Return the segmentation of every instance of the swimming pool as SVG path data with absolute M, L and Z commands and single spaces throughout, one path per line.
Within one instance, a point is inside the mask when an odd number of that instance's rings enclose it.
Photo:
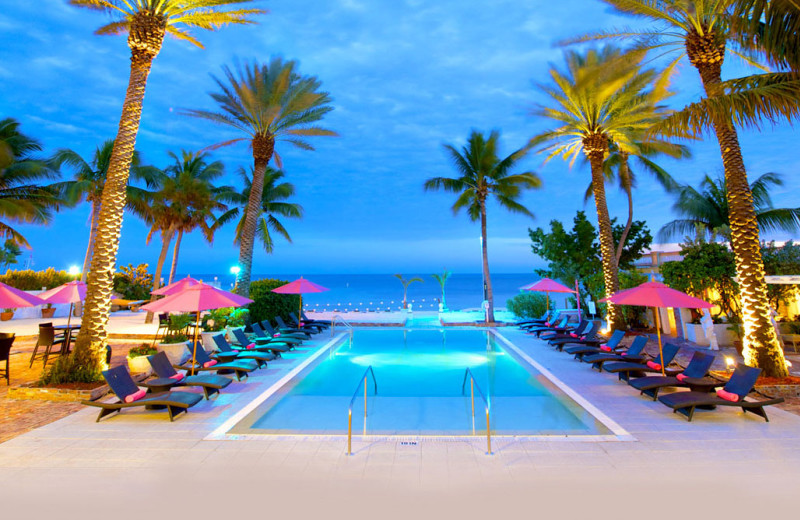
M 473 422 L 468 382 L 464 395 L 461 390 L 467 367 L 474 374 L 476 383 L 491 404 L 492 435 L 537 436 L 607 436 L 613 434 L 605 425 L 510 348 L 500 343 L 492 332 L 476 329 L 411 329 L 377 330 L 355 330 L 351 339 L 347 337 L 331 347 L 267 398 L 226 433 L 239 435 L 268 434 L 343 435 L 347 433 L 347 410 L 355 391 L 359 396 L 353 401 L 354 432 L 370 435 L 412 435 L 457 436 L 485 433 L 485 416 L 480 398 L 476 395 L 476 415 Z M 363 382 L 359 383 L 368 367 L 372 367 L 377 383 L 377 394 L 373 394 L 373 381 L 369 378 L 368 415 L 364 420 Z

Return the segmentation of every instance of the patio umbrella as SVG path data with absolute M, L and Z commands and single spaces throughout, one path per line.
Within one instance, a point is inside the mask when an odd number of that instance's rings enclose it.
M 659 353 L 663 354 L 661 338 L 659 314 L 657 308 L 712 308 L 713 305 L 701 299 L 690 296 L 680 291 L 675 290 L 660 282 L 650 281 L 636 287 L 618 292 L 606 298 L 599 300 L 601 302 L 607 302 L 619 305 L 626 305 L 652 307 L 656 307 L 655 317 L 659 349 Z M 666 374 L 662 362 L 662 375 Z
M 197 312 L 193 342 L 192 367 L 194 367 L 196 360 L 197 343 L 200 320 L 200 312 L 208 310 L 230 307 L 238 307 L 254 302 L 252 300 L 201 282 L 199 282 L 177 293 L 147 304 L 141 307 L 145 310 L 153 312 Z
M 547 309 L 549 310 L 549 292 L 568 293 L 573 293 L 576 291 L 569 288 L 556 281 L 549 278 L 543 278 L 536 282 L 522 287 L 521 290 L 544 292 L 546 293 L 547 305 Z
M 76 280 L 52 289 L 38 295 L 45 303 L 58 304 L 64 304 L 69 303 L 70 307 L 67 326 L 69 330 L 74 303 L 81 302 L 85 299 L 86 289 L 86 283 Z
M 12 287 L 0 282 L 0 307 L 5 308 L 14 308 L 31 307 L 44 304 L 40 297 L 33 295 L 21 290 Z
M 301 277 L 299 279 L 279 287 L 272 290 L 272 292 L 284 294 L 296 294 L 300 295 L 300 304 L 298 316 L 298 320 L 302 319 L 302 294 L 307 293 L 316 293 L 330 290 L 329 289 L 314 283 Z
M 176 294 L 192 286 L 202 283 L 194 278 L 187 277 L 177 281 L 151 292 L 151 294 L 165 296 Z

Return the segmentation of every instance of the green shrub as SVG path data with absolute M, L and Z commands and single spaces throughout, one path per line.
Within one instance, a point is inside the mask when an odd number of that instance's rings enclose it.
M 48 268 L 42 271 L 24 270 L 7 270 L 5 274 L 0 276 L 0 281 L 12 287 L 22 290 L 39 290 L 43 287 L 50 289 L 54 288 L 79 278 L 79 275 L 71 275 L 64 271 L 57 271 L 53 268 Z
M 129 350 L 127 357 L 132 359 L 134 358 L 153 355 L 157 354 L 158 350 L 147 343 L 143 343 L 138 347 L 134 347 Z
M 150 300 L 153 283 L 153 276 L 148 273 L 148 264 L 144 263 L 134 267 L 131 263 L 127 266 L 119 266 L 119 272 L 114 273 L 113 290 L 121 295 L 123 299 L 132 300 Z
M 227 325 L 231 327 L 238 327 L 245 326 L 248 320 L 249 313 L 249 309 L 245 308 L 230 308 L 228 315 L 228 321 Z
M 519 318 L 539 318 L 547 309 L 547 299 L 545 295 L 536 293 L 526 292 L 528 293 L 521 293 L 510 299 L 506 303 L 507 309 Z
M 202 330 L 205 332 L 215 332 L 222 331 L 228 323 L 230 308 L 212 309 L 202 317 Z
M 102 381 L 103 377 L 101 371 L 102 367 L 96 364 L 90 363 L 83 363 L 73 353 L 65 356 L 59 356 L 55 363 L 47 370 L 43 373 L 40 382 L 43 385 L 55 385 L 65 383 L 92 383 Z
M 195 318 L 193 318 L 190 314 L 184 313 L 179 314 L 170 314 L 169 317 L 168 336 L 172 333 L 181 332 L 185 331 L 189 325 L 195 322 Z
M 177 333 L 165 336 L 161 341 L 162 344 L 175 344 L 188 342 L 189 338 L 186 334 L 182 333 Z
M 265 279 L 252 282 L 250 286 L 250 291 L 249 298 L 255 301 L 249 305 L 249 314 L 251 322 L 257 322 L 267 319 L 271 320 L 276 316 L 280 316 L 284 319 L 288 319 L 289 313 L 298 311 L 300 304 L 299 295 L 289 294 L 281 294 L 270 292 L 274 289 L 288 283 L 287 281 L 275 279 Z

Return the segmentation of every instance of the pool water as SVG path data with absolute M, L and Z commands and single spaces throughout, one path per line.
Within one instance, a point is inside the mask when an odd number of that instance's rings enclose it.
M 353 433 L 376 435 L 468 435 L 485 433 L 486 423 L 484 405 L 476 390 L 474 421 L 471 412 L 469 381 L 461 393 L 467 367 L 474 374 L 476 383 L 491 404 L 491 426 L 493 435 L 609 435 L 609 430 L 515 353 L 499 345 L 491 332 L 475 329 L 398 329 L 394 330 L 356 330 L 352 339 L 345 339 L 305 369 L 241 421 L 230 433 L 301 434 L 346 434 L 348 406 L 353 395 L 358 393 L 353 405 Z M 370 376 L 368 380 L 367 418 L 364 418 L 363 376 L 368 367 L 372 367 L 377 381 L 377 395 Z

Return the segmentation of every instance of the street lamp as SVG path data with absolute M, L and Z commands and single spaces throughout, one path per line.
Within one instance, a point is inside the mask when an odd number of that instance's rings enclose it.
M 235 265 L 230 268 L 230 273 L 235 276 L 234 288 L 234 292 L 237 289 L 238 285 L 238 278 L 241 271 L 241 270 L 240 266 L 236 265 Z

